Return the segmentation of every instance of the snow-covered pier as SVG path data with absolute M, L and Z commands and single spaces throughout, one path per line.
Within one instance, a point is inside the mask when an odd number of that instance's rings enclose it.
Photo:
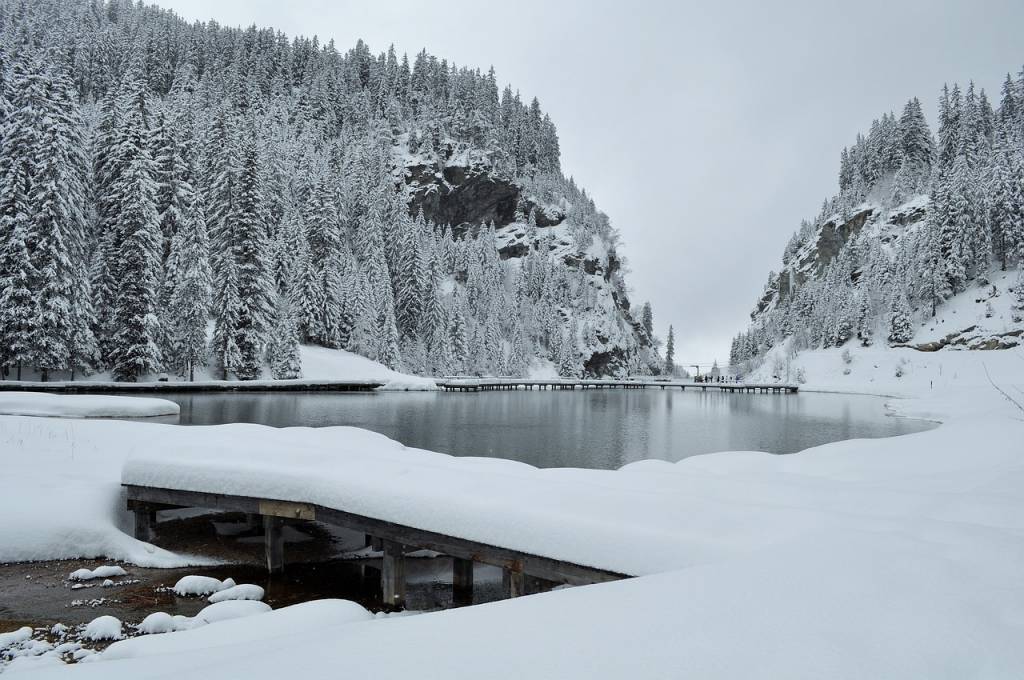
M 727 392 L 766 393 L 776 393 L 793 394 L 798 392 L 799 386 L 795 384 L 773 383 L 711 382 L 641 380 L 618 380 L 596 379 L 590 380 L 568 379 L 551 379 L 547 380 L 504 378 L 451 378 L 437 381 L 437 386 L 447 391 L 473 392 L 478 391 L 526 390 L 624 389 L 678 388 L 684 391 L 688 388 L 705 391 L 709 389 Z
M 250 424 L 197 429 L 177 428 L 170 437 L 140 445 L 122 468 L 121 482 L 129 510 L 134 513 L 136 538 L 152 541 L 157 511 L 179 508 L 201 508 L 243 513 L 263 522 L 267 566 L 272 572 L 284 569 L 283 524 L 317 521 L 362 534 L 382 551 L 382 591 L 386 605 L 401 608 L 405 599 L 404 554 L 419 548 L 454 557 L 454 600 L 471 601 L 474 562 L 502 568 L 505 591 L 511 597 L 563 584 L 580 585 L 616 580 L 686 563 L 692 556 L 682 541 L 668 539 L 683 526 L 662 499 L 638 497 L 633 476 L 589 470 L 543 470 L 508 460 L 454 457 L 405 447 L 378 434 L 354 428 L 269 428 Z M 651 517 L 666 518 L 667 527 L 652 526 Z
M 417 550 L 431 550 L 453 557 L 453 601 L 458 604 L 472 603 L 474 564 L 478 562 L 503 568 L 503 585 L 507 598 L 525 595 L 529 585 L 546 589 L 557 584 L 581 585 L 618 580 L 628 575 L 586 566 L 461 537 L 422 529 L 315 503 L 281 501 L 273 499 L 131 485 L 125 485 L 129 508 L 135 515 L 135 538 L 152 541 L 156 511 L 193 507 L 245 513 L 262 519 L 267 567 L 271 573 L 283 572 L 284 566 L 283 526 L 288 522 L 314 520 L 366 534 L 368 544 L 382 550 L 381 589 L 383 602 L 391 608 L 400 609 L 405 605 L 405 553 Z

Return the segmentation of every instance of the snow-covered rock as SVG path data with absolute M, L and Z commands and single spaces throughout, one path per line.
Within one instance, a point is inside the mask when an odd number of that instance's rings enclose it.
M 174 593 L 180 596 L 196 596 L 207 595 L 235 586 L 233 581 L 229 584 L 216 578 L 207 576 L 195 575 L 187 575 L 178 580 L 173 589 Z
M 140 624 L 138 624 L 137 629 L 140 633 L 147 634 L 158 634 L 171 632 L 177 629 L 175 620 L 173 616 L 164 612 L 155 612 L 146 616 Z
M 115 640 L 119 640 L 123 638 L 122 623 L 118 618 L 109 615 L 105 615 L 96 618 L 89 622 L 84 630 L 83 637 L 92 641 Z
M 0 633 L 0 652 L 12 646 L 26 641 L 32 638 L 33 631 L 31 627 L 25 626 L 13 631 L 4 633 Z
M 116 565 L 104 565 L 91 570 L 85 568 L 76 570 L 69 575 L 69 580 L 78 581 L 84 581 L 101 578 L 108 579 L 112 577 L 119 577 L 126 576 L 127 572 L 121 567 Z
M 231 600 L 254 600 L 258 601 L 263 599 L 265 592 L 262 587 L 254 584 L 240 584 L 234 586 L 228 587 L 216 592 L 209 596 L 208 601 L 214 603 Z

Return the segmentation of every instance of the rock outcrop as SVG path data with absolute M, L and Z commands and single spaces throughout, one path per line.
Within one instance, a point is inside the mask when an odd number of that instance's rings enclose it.
M 420 164 L 406 167 L 405 180 L 409 190 L 409 208 L 414 214 L 422 210 L 426 218 L 436 224 L 448 224 L 458 233 L 471 226 L 492 224 L 496 227 L 505 227 L 515 220 L 517 210 L 525 215 L 533 210 L 538 227 L 551 227 L 561 223 L 566 217 L 559 213 L 551 214 L 522 195 L 521 187 L 515 181 L 492 173 L 482 166 L 449 165 L 439 170 L 436 166 Z

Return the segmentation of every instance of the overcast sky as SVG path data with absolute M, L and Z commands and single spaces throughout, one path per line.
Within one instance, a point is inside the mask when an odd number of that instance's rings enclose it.
M 679 364 L 726 360 L 731 337 L 744 326 L 770 269 L 778 269 L 784 243 L 803 217 L 814 217 L 824 198 L 836 191 L 839 151 L 886 110 L 898 113 L 909 96 L 921 97 L 933 128 L 937 95 L 944 82 L 976 80 L 997 104 L 1004 75 L 1024 65 L 1024 1 L 820 0 L 810 2 L 556 1 L 476 2 L 261 0 L 159 0 L 189 20 L 216 18 L 221 24 L 272 26 L 289 33 L 333 38 L 339 50 L 347 50 L 361 37 L 377 53 L 392 45 L 411 56 L 422 48 L 463 66 L 495 67 L 501 85 L 509 81 L 527 100 L 536 95 L 559 129 L 563 169 L 587 189 L 623 235 L 634 302 L 651 300 L 658 334 L 675 324 Z

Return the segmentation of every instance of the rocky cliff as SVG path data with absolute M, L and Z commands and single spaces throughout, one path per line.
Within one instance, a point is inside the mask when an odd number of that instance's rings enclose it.
M 581 340 L 584 350 L 583 367 L 586 377 L 622 376 L 637 370 L 646 371 L 658 364 L 656 349 L 641 323 L 633 317 L 627 290 L 623 280 L 623 261 L 616 251 L 610 234 L 590 233 L 589 226 L 574 222 L 571 212 L 573 197 L 558 191 L 540 192 L 526 182 L 497 174 L 470 153 L 447 153 L 445 159 L 426 162 L 420 157 L 411 158 L 399 152 L 396 156 L 398 171 L 406 187 L 411 214 L 422 212 L 426 219 L 438 225 L 448 225 L 455 236 L 472 236 L 475 228 L 494 226 L 500 256 L 512 267 L 518 267 L 531 250 L 531 232 L 536 243 L 547 244 L 550 258 L 561 263 L 571 272 L 582 272 L 593 294 L 591 303 L 574 310 L 563 310 L 563 318 L 568 322 L 573 315 L 586 330 Z

